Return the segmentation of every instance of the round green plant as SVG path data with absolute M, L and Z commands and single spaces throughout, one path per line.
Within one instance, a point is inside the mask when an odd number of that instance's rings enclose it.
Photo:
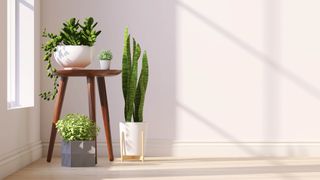
M 93 121 L 89 119 L 89 117 L 85 115 L 79 114 L 67 114 L 64 118 L 60 120 L 56 123 L 56 127 L 63 140 L 68 141 L 87 141 L 94 140 L 97 135 L 99 131 L 99 129 Z
M 110 61 L 113 57 L 112 52 L 109 50 L 105 51 L 107 50 L 104 50 L 100 52 L 99 57 L 100 60 L 109 60 Z
M 51 60 L 53 53 L 57 50 L 57 46 L 62 45 L 77 45 L 90 46 L 90 47 L 94 45 L 98 36 L 101 32 L 100 30 L 96 32 L 95 28 L 98 23 L 93 21 L 95 20 L 91 17 L 87 17 L 89 18 L 85 18 L 84 22 L 80 23 L 78 19 L 72 18 L 63 23 L 63 26 L 58 34 L 50 33 L 44 30 L 42 37 L 49 39 L 41 46 L 44 52 L 43 61 L 47 63 L 45 67 L 47 72 L 47 76 L 53 80 L 53 89 L 49 91 L 42 92 L 40 95 L 41 98 L 48 101 L 53 100 L 58 92 L 58 77 L 55 73 L 57 69 L 52 65 Z

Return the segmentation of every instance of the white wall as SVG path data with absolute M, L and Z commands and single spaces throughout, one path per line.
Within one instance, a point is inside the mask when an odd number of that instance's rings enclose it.
M 318 129 L 320 116 L 318 108 L 320 107 L 320 77 L 318 71 L 320 54 L 319 47 L 320 39 L 318 18 L 320 2 L 315 0 L 302 1 L 276 0 L 137 0 L 93 0 L 89 1 L 81 0 L 42 0 L 41 27 L 56 33 L 62 21 L 71 17 L 81 18 L 92 15 L 98 22 L 103 32 L 97 41 L 96 50 L 107 48 L 114 52 L 113 68 L 120 68 L 124 27 L 128 26 L 131 33 L 141 44 L 143 49 L 147 49 L 150 61 L 150 81 L 146 99 L 145 120 L 149 122 L 148 147 L 148 155 L 187 155 L 241 156 L 276 155 L 283 156 L 294 155 L 299 156 L 320 155 L 319 146 L 320 135 Z M 112 129 L 114 142 L 118 142 L 118 122 L 123 120 L 123 103 L 121 87 L 121 76 L 107 79 Z M 85 83 L 85 79 L 71 79 L 68 84 L 63 113 L 76 112 L 88 113 Z M 54 103 L 41 102 L 41 137 L 44 142 L 48 142 Z M 51 88 L 51 84 L 42 72 L 41 89 Z M 98 107 L 98 121 L 102 128 L 100 112 Z M 104 143 L 103 133 L 99 137 L 99 142 Z M 98 67 L 96 60 L 90 67 Z
M 0 30 L 0 80 L 1 84 L 0 89 L 0 112 L 1 116 L 0 121 L 0 140 L 1 144 L 0 153 L 0 179 L 25 166 L 35 160 L 40 158 L 42 154 L 42 145 L 40 139 L 40 106 L 39 98 L 35 99 L 35 108 L 26 108 L 10 110 L 7 110 L 7 77 L 6 40 L 6 1 L 2 0 L 0 3 L 1 10 L 0 11 L 0 24 L 2 24 Z M 36 19 L 35 20 L 35 30 L 36 28 L 35 37 L 36 35 L 35 43 L 37 44 L 35 48 L 35 83 L 35 97 L 37 97 L 40 88 L 39 67 L 39 60 L 40 49 L 39 35 L 40 21 L 39 16 L 40 12 L 39 8 L 40 6 L 39 1 L 35 1 L 35 5 L 34 7 Z

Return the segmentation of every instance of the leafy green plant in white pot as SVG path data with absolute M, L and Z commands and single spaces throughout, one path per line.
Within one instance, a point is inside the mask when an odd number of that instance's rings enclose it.
M 42 49 L 44 50 L 44 54 L 43 61 L 46 62 L 46 69 L 48 77 L 54 80 L 53 85 L 53 90 L 44 92 L 40 94 L 41 98 L 48 101 L 54 99 L 58 91 L 58 85 L 57 81 L 58 77 L 55 73 L 57 69 L 52 65 L 51 58 L 53 56 L 57 63 L 61 66 L 66 69 L 79 68 L 83 68 L 89 65 L 92 61 L 93 47 L 101 31 L 96 31 L 95 28 L 97 24 L 92 17 L 88 17 L 81 23 L 77 18 L 72 18 L 63 23 L 63 26 L 58 34 L 50 33 L 46 32 L 46 29 L 43 33 L 42 36 L 49 39 L 43 44 Z
M 124 35 L 124 46 L 122 62 L 122 87 L 125 104 L 124 110 L 125 122 L 120 122 L 121 152 L 122 158 L 123 160 L 123 156 L 141 156 L 143 161 L 144 151 L 144 134 L 146 134 L 146 124 L 143 120 L 143 112 L 145 96 L 148 82 L 149 71 L 148 60 L 146 51 L 144 51 L 142 58 L 140 76 L 138 73 L 138 62 L 140 58 L 141 52 L 140 44 L 136 42 L 133 37 L 133 52 L 131 57 L 130 42 L 130 36 L 128 32 L 128 28 L 126 28 Z
M 110 69 L 111 61 L 113 57 L 112 52 L 109 50 L 104 50 L 100 52 L 99 56 L 100 68 L 103 69 Z
M 78 114 L 68 114 L 62 119 L 57 122 L 56 125 L 58 132 L 63 139 L 61 147 L 61 162 L 62 166 L 71 167 L 86 167 L 95 166 L 96 153 L 95 146 L 95 139 L 99 131 L 99 129 L 93 121 L 88 118 L 89 117 L 84 115 Z

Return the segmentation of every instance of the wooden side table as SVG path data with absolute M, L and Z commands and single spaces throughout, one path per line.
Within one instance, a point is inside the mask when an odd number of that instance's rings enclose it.
M 70 70 L 57 70 L 56 74 L 60 77 L 59 85 L 59 89 L 56 100 L 54 108 L 54 115 L 53 117 L 51 133 L 49 145 L 47 157 L 47 162 L 51 162 L 52 155 L 56 136 L 57 129 L 56 128 L 56 124 L 60 117 L 63 101 L 68 80 L 68 78 L 73 76 L 77 77 L 81 76 L 86 77 L 87 81 L 88 96 L 89 104 L 89 117 L 96 123 L 95 99 L 95 76 L 97 79 L 98 87 L 102 112 L 103 121 L 104 125 L 106 139 L 106 143 L 108 148 L 108 153 L 109 161 L 113 161 L 114 159 L 112 145 L 109 114 L 107 97 L 105 81 L 105 77 L 111 76 L 115 76 L 121 73 L 121 70 L 112 70 L 90 69 L 72 69 Z M 95 139 L 95 151 L 96 164 L 97 162 L 97 143 Z

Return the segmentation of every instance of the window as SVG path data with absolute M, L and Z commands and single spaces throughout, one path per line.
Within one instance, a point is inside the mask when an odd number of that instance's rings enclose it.
M 30 107 L 34 105 L 34 48 L 34 33 L 34 0 L 7 0 L 7 55 L 7 95 L 8 109 L 24 107 Z

